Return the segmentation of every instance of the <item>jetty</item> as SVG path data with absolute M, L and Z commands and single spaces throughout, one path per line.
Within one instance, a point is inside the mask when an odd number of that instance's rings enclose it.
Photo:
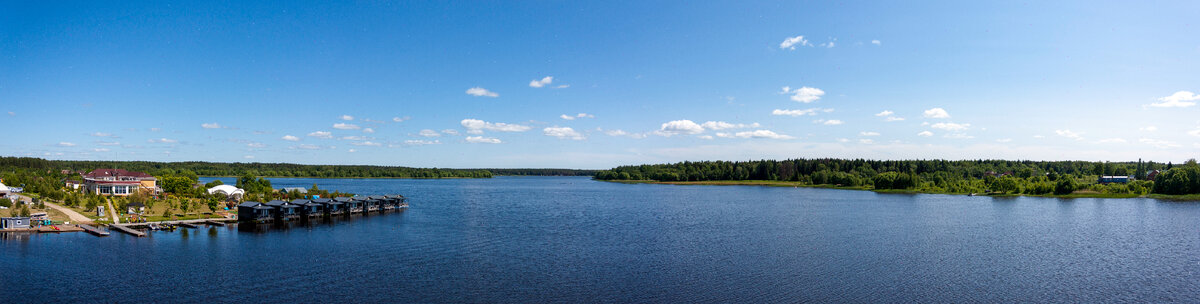
M 82 229 L 86 232 L 90 233 L 96 236 L 109 236 L 111 232 L 101 230 L 95 227 L 89 225 L 83 224 L 81 224 L 77 226 Z
M 114 224 L 110 225 L 110 229 L 114 229 L 120 232 L 126 233 L 134 236 L 141 237 L 145 237 L 146 233 L 130 228 L 125 225 L 119 224 Z

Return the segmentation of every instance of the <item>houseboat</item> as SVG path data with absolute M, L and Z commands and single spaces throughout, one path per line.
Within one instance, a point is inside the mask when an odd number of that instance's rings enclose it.
M 298 206 L 286 201 L 278 200 L 273 200 L 264 204 L 274 209 L 274 215 L 276 219 L 284 221 L 299 219 L 300 215 L 300 211 Z
M 314 198 L 310 202 L 321 204 L 324 212 L 331 216 L 338 215 L 342 215 L 346 214 L 346 209 L 343 203 L 327 198 Z
M 242 222 L 254 222 L 261 223 L 270 222 L 274 219 L 273 214 L 274 208 L 258 202 L 249 201 L 239 204 L 237 208 L 238 212 L 238 220 Z
M 290 201 L 292 202 L 290 203 L 298 206 L 302 215 L 306 218 L 316 218 L 321 217 L 325 215 L 324 208 L 323 204 L 314 202 L 306 199 L 298 199 Z
M 347 197 L 338 197 L 333 200 L 340 202 L 344 204 L 346 209 L 352 214 L 357 213 L 362 213 L 364 210 L 364 205 L 362 201 L 357 200 Z
M 380 207 L 381 202 L 373 197 L 369 196 L 357 196 L 352 199 L 362 202 L 366 213 L 378 212 L 381 210 Z

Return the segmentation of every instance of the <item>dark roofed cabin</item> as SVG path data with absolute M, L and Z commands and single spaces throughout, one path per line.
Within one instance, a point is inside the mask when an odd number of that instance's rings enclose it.
M 350 213 L 362 213 L 364 210 L 364 205 L 362 201 L 352 199 L 348 197 L 338 197 L 333 200 L 344 203 L 346 208 Z
M 273 215 L 272 215 L 274 208 L 270 207 L 258 202 L 248 201 L 250 202 L 245 202 L 238 205 L 238 219 L 242 222 L 269 222 L 273 220 Z
M 323 204 L 318 203 L 305 199 L 297 199 L 290 202 L 293 204 L 299 206 L 301 214 L 307 218 L 311 218 L 324 216 L 325 213 Z
M 407 208 L 408 206 L 406 197 L 405 196 L 396 194 L 397 195 L 389 195 L 388 197 L 392 198 L 396 203 L 397 208 Z
M 363 202 L 365 212 L 376 212 L 380 211 L 381 201 L 372 196 L 357 196 L 352 199 Z
M 310 201 L 323 205 L 323 211 L 330 215 L 340 215 L 346 213 L 346 209 L 343 203 L 327 198 L 315 198 Z
M 380 200 L 381 204 L 381 209 L 385 211 L 393 210 L 397 208 L 398 201 L 389 196 L 385 195 L 380 195 L 378 196 L 373 196 Z
M 277 219 L 283 220 L 287 220 L 298 219 L 300 215 L 299 206 L 298 206 L 286 201 L 277 200 L 273 200 L 264 204 L 274 209 L 274 214 Z

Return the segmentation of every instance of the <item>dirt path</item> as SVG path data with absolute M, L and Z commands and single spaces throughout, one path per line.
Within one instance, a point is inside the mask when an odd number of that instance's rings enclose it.
M 75 211 L 65 207 L 58 205 L 54 203 L 42 201 L 45 205 L 58 211 L 68 216 L 73 223 L 90 223 L 93 221 L 91 219 Z
M 112 222 L 116 224 L 120 224 L 121 223 L 119 217 L 113 204 L 111 199 L 106 199 L 107 204 L 109 212 L 111 216 Z

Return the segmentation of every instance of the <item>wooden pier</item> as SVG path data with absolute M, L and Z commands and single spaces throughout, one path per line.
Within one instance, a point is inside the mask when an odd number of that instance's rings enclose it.
M 194 223 L 179 223 L 176 225 L 188 228 L 200 228 L 200 226 Z
M 97 236 L 109 236 L 111 232 L 101 230 L 95 227 L 89 225 L 83 224 L 81 224 L 77 226 L 87 232 Z
M 113 224 L 109 226 L 110 229 L 114 229 L 118 231 L 139 237 L 145 237 L 146 233 L 130 228 L 125 225 L 117 224 Z
M 222 226 L 220 227 L 226 226 L 226 224 L 222 222 L 210 220 L 203 222 L 211 226 Z

